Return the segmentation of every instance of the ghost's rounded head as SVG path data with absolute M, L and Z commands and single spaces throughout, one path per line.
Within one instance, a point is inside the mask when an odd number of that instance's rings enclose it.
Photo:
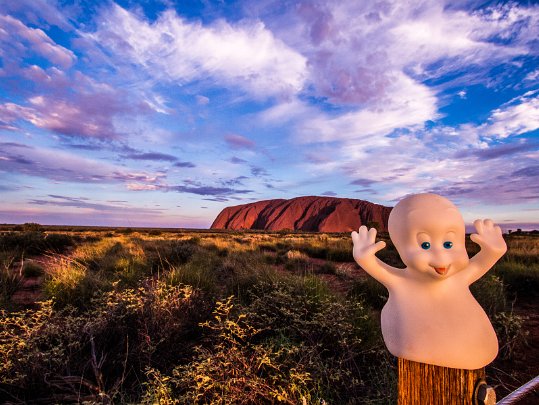
M 426 193 L 408 196 L 399 202 L 391 212 L 388 225 L 390 236 L 402 260 L 410 271 L 410 276 L 420 276 L 430 280 L 434 279 L 442 280 L 465 268 L 468 264 L 469 260 L 465 247 L 465 227 L 463 219 L 455 205 L 445 198 L 435 194 Z

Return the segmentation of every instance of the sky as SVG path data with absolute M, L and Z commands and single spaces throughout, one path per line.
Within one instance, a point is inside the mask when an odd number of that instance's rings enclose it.
M 262 200 L 310 195 L 355 198 L 391 206 L 407 195 L 431 191 L 447 197 L 458 206 L 469 224 L 478 218 L 491 218 L 505 229 L 539 229 L 539 3 L 530 1 L 512 2 L 462 0 L 218 1 L 173 0 L 111 1 L 16 0 L 0 2 L 0 223 L 36 222 L 46 224 L 207 228 L 224 207 Z

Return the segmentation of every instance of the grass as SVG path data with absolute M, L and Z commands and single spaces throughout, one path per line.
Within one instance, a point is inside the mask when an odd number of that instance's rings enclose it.
M 381 339 L 379 312 L 387 299 L 387 289 L 370 277 L 361 275 L 351 256 L 352 245 L 348 234 L 187 231 L 180 230 L 100 229 L 51 230 L 32 225 L 0 234 L 0 402 L 33 402 L 198 403 L 224 402 L 231 403 L 382 403 L 395 402 L 396 368 Z M 490 273 L 472 286 L 472 291 L 493 321 L 501 343 L 500 357 L 509 362 L 526 352 L 525 319 L 511 310 L 515 299 L 533 301 L 539 281 L 537 257 L 538 239 L 516 235 L 508 236 L 509 252 Z M 26 277 L 42 277 L 45 301 L 34 309 L 16 308 L 10 299 Z M 389 244 L 378 256 L 392 266 L 403 267 L 397 253 L 385 234 L 380 235 Z M 46 265 L 25 258 L 48 255 Z M 38 248 L 28 248 L 35 241 Z

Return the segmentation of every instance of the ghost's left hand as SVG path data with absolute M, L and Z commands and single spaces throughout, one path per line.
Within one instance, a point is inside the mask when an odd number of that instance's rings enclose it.
M 471 240 L 479 245 L 482 249 L 501 254 L 502 255 L 507 251 L 507 247 L 502 235 L 501 227 L 494 225 L 493 221 L 489 219 L 482 220 L 478 220 L 474 221 L 474 226 L 477 232 L 470 235 Z

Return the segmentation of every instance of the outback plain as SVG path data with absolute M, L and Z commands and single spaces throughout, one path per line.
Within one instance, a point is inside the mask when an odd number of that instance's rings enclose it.
M 386 351 L 379 326 L 380 313 L 388 292 L 353 261 L 351 236 L 347 233 L 328 233 L 121 228 L 57 227 L 31 223 L 1 227 L 0 241 L 0 402 L 7 403 L 186 403 L 383 404 L 396 402 L 397 360 Z M 472 292 L 490 317 L 498 336 L 501 352 L 487 370 L 487 377 L 500 399 L 535 376 L 539 362 L 539 233 L 519 231 L 504 235 L 509 250 L 487 275 L 471 286 Z M 379 235 L 389 245 L 377 255 L 391 266 L 404 267 L 386 233 Z M 467 238 L 469 256 L 477 253 L 477 246 Z

